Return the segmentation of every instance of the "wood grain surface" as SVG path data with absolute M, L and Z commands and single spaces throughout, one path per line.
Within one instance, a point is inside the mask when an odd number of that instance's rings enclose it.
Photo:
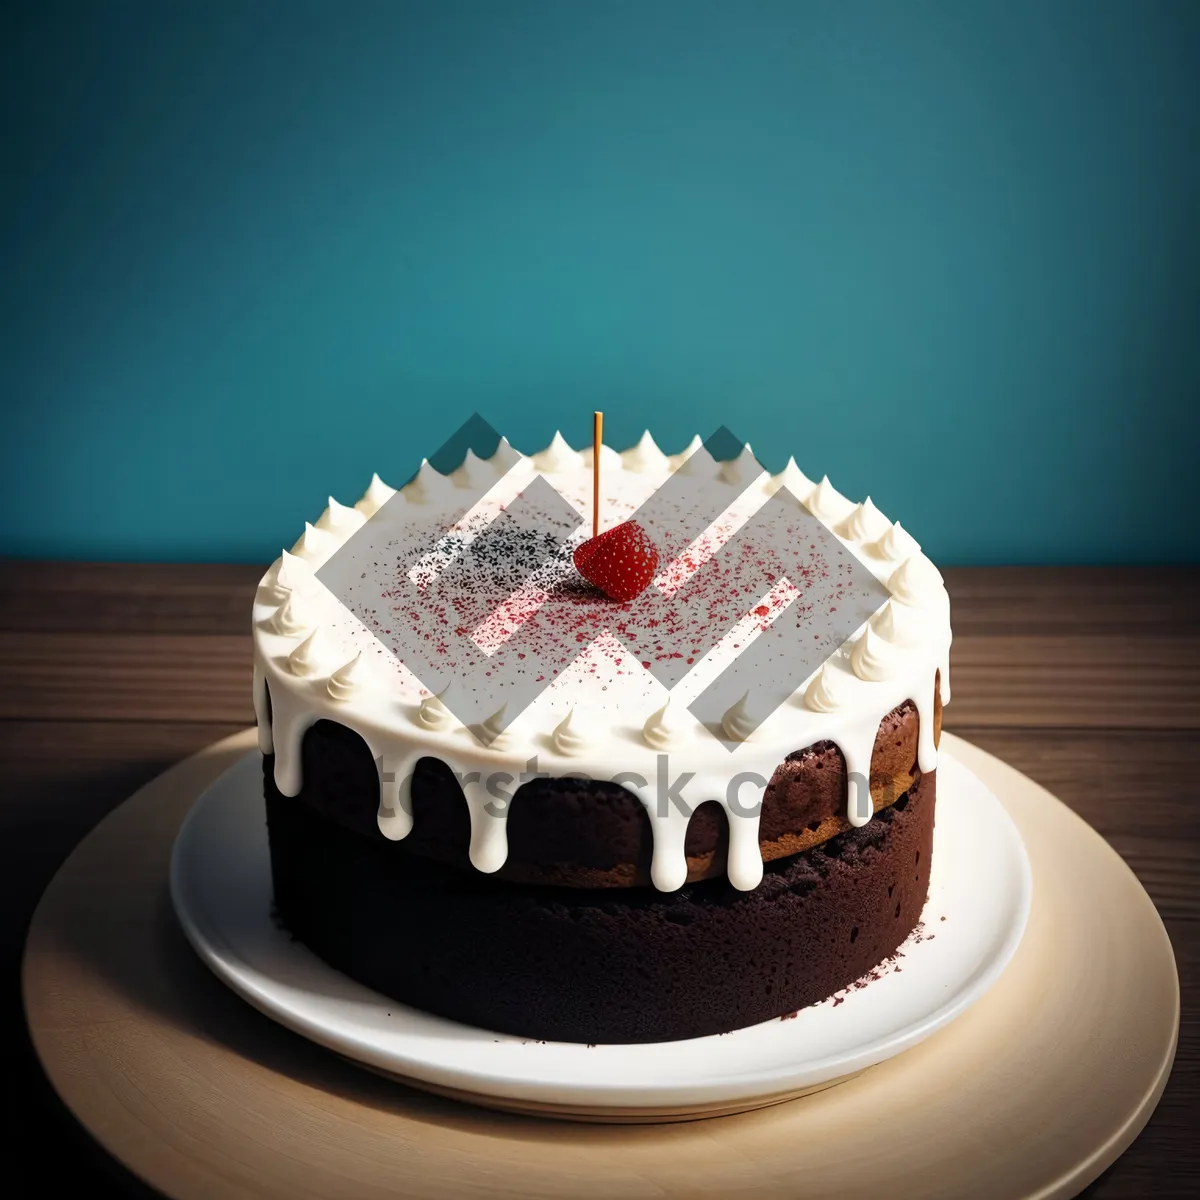
M 1200 638 L 1193 625 L 1200 568 L 972 568 L 945 571 L 953 605 L 952 698 L 945 725 L 1043 783 L 1103 834 L 1137 874 L 1161 912 L 1176 951 L 1183 1007 L 1176 1066 L 1161 1103 L 1139 1140 L 1086 1194 L 1098 1197 L 1185 1196 L 1200 1191 L 1200 883 Z M 134 789 L 180 758 L 251 722 L 249 604 L 260 569 L 246 566 L 0 563 L 0 651 L 8 679 L 0 694 L 0 763 L 3 769 L 0 951 L 4 960 L 4 1082 L 10 1175 L 37 1179 L 39 1192 L 86 1177 L 91 1195 L 141 1195 L 147 1190 L 99 1151 L 59 1106 L 29 1054 L 16 981 L 25 927 L 45 883 L 81 836 Z

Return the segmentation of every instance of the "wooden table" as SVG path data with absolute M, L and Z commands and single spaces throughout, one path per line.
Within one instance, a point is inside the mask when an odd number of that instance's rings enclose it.
M 1176 949 L 1184 1010 L 1175 1069 L 1157 1112 L 1133 1147 L 1085 1193 L 1096 1198 L 1192 1195 L 1200 1182 L 1200 881 L 1200 634 L 1193 625 L 1200 568 L 972 568 L 947 571 L 955 633 L 947 727 L 1001 757 L 1046 786 L 1099 830 L 1134 869 L 1158 906 Z M 0 694 L 0 760 L 4 768 L 0 943 L 4 958 L 4 1086 L 10 1102 L 6 1130 L 14 1141 L 6 1167 L 40 1181 L 39 1192 L 87 1176 L 91 1196 L 149 1194 L 94 1146 L 57 1103 L 28 1051 L 16 980 L 24 932 L 41 890 L 78 839 L 117 803 L 172 762 L 251 722 L 249 604 L 261 568 L 238 566 L 0 563 L 0 657 L 7 678 Z

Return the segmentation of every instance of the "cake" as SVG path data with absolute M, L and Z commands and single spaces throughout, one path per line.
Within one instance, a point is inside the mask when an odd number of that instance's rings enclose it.
M 895 953 L 919 922 L 929 889 L 942 706 L 948 699 L 949 601 L 940 575 L 914 539 L 867 499 L 857 504 L 789 462 L 779 475 L 766 472 L 748 447 L 723 455 L 712 438 L 668 457 L 647 434 L 625 453 L 601 449 L 599 527 L 645 537 L 637 596 L 615 599 L 586 579 L 595 464 L 556 435 L 545 451 L 526 457 L 506 442 L 442 475 L 427 462 L 399 492 L 375 478 L 355 506 L 330 505 L 263 577 L 254 599 L 254 684 L 276 916 L 288 932 L 338 971 L 395 1000 L 453 1020 L 523 1038 L 596 1044 L 654 1042 L 718 1034 L 794 1013 L 851 985 Z

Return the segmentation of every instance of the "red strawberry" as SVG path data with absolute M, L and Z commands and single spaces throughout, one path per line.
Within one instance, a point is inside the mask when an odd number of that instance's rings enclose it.
M 659 553 L 642 527 L 636 521 L 626 521 L 579 545 L 574 552 L 574 562 L 581 575 L 611 598 L 620 601 L 631 601 L 648 586 L 657 571 Z

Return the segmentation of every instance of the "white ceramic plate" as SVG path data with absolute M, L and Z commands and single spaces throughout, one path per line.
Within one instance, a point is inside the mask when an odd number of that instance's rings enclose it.
M 270 917 L 271 884 L 259 753 L 252 752 L 237 762 L 197 801 L 179 832 L 171 862 L 171 895 L 184 931 L 201 958 L 231 988 L 270 1017 L 314 1041 L 377 1070 L 440 1087 L 500 1098 L 564 1106 L 665 1107 L 740 1101 L 814 1086 L 858 1072 L 917 1044 L 960 1014 L 997 980 L 1021 940 L 1031 902 L 1031 871 L 1019 833 L 1000 803 L 975 775 L 943 750 L 939 760 L 937 814 L 930 893 L 920 930 L 903 946 L 902 971 L 884 968 L 865 984 L 783 1020 L 778 1019 L 725 1035 L 650 1045 L 584 1045 L 536 1042 L 465 1026 L 401 1005 L 349 980 L 278 929 Z

